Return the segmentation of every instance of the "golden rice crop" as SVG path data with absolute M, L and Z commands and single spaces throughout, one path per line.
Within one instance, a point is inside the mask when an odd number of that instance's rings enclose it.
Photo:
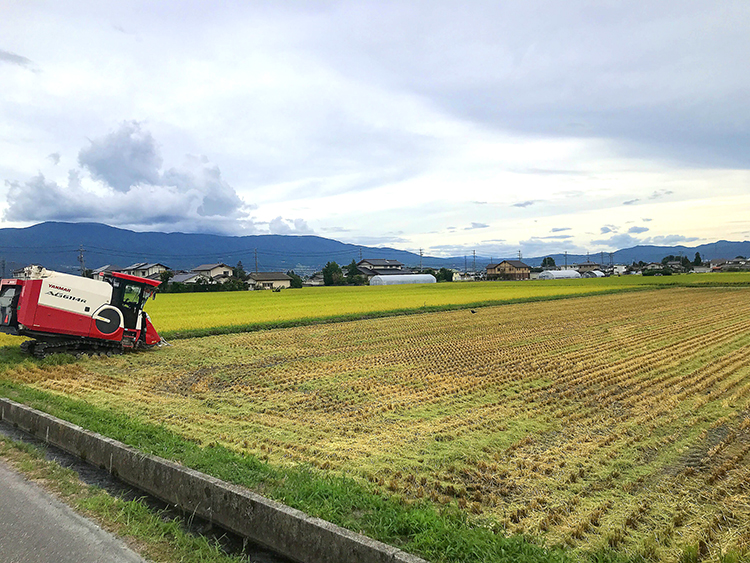
M 150 301 L 147 308 L 158 330 L 167 333 L 198 329 L 332 318 L 346 316 L 380 314 L 387 311 L 412 311 L 484 303 L 497 303 L 600 293 L 672 284 L 735 283 L 750 283 L 750 274 L 726 274 L 659 277 L 628 276 L 597 279 L 509 282 L 468 283 L 464 282 L 399 286 L 345 287 L 321 287 L 287 290 L 277 293 L 268 291 L 219 293 L 162 294 L 154 301 Z
M 183 340 L 155 352 L 81 361 L 74 369 L 22 369 L 10 375 L 19 381 L 140 417 L 206 444 L 215 442 L 280 463 L 302 463 L 368 480 L 385 493 L 456 506 L 504 526 L 508 533 L 524 533 L 581 548 L 611 546 L 662 560 L 678 560 L 685 545 L 701 545 L 714 560 L 726 549 L 747 553 L 750 547 L 748 488 L 750 474 L 750 289 L 708 288 L 628 293 L 462 310 Z

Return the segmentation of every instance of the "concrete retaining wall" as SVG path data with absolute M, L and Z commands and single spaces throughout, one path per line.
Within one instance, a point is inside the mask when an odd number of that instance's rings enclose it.
M 148 455 L 128 446 L 47 414 L 7 399 L 0 398 L 0 420 L 4 420 L 44 441 L 80 457 L 89 463 L 105 469 L 118 478 L 154 496 L 204 518 L 289 558 L 304 563 L 428 563 L 421 559 L 403 552 L 393 547 L 339 527 L 263 497 L 250 491 L 155 456 Z

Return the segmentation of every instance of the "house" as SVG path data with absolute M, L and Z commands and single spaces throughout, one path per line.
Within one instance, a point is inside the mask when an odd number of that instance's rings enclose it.
M 402 263 L 396 260 L 384 259 L 364 259 L 357 263 L 357 267 L 359 272 L 370 280 L 375 276 L 414 274 L 412 270 L 404 267 Z
M 727 261 L 721 265 L 721 271 L 746 271 L 750 270 L 750 261 L 744 258 L 739 257 Z
M 213 264 L 205 264 L 192 269 L 191 271 L 204 277 L 214 282 L 222 283 L 229 280 L 233 274 L 233 268 L 227 264 L 221 263 L 217 263 Z
M 142 262 L 140 263 L 136 263 L 121 270 L 121 272 L 127 274 L 145 278 L 149 278 L 150 277 L 158 279 L 159 274 L 170 269 L 166 266 L 159 263 L 150 263 Z
M 456 282 L 457 281 L 475 281 L 476 277 L 474 272 L 461 272 L 453 271 L 452 281 Z
M 518 260 L 505 260 L 499 263 L 487 265 L 487 280 L 529 280 L 531 267 Z
M 122 270 L 118 267 L 110 264 L 108 264 L 96 269 L 92 270 L 92 276 L 95 277 L 101 274 L 105 274 L 115 272 L 119 272 Z
M 197 282 L 200 278 L 202 280 L 206 278 L 199 273 L 191 272 L 177 272 L 170 280 L 171 283 L 193 284 Z
M 291 287 L 291 282 L 292 278 L 286 274 L 281 272 L 262 272 L 249 274 L 248 282 L 252 288 L 257 290 L 264 289 L 272 289 L 274 290 Z
M 312 287 L 323 286 L 325 285 L 324 281 L 324 277 L 322 272 L 316 272 L 305 281 L 303 282 L 303 286 L 308 287 Z

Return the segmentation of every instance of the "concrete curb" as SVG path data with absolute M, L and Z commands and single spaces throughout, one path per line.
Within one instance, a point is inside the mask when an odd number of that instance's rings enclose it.
M 129 484 L 182 509 L 198 515 L 271 550 L 302 563 L 428 563 L 422 559 L 404 552 L 396 548 L 313 517 L 247 490 L 158 457 L 145 454 L 133 448 L 60 419 L 5 398 L 0 398 L 0 418 L 46 442 L 69 452 L 107 471 Z

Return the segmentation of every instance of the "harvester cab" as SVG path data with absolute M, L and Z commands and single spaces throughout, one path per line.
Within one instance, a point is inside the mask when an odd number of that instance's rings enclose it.
M 0 282 L 0 331 L 33 338 L 22 343 L 22 349 L 39 357 L 60 352 L 94 352 L 113 353 L 150 347 L 162 342 L 144 309 L 147 299 L 153 295 L 160 281 L 115 272 L 102 275 L 92 279 L 51 271 L 37 267 L 27 267 L 21 279 L 5 279 Z

